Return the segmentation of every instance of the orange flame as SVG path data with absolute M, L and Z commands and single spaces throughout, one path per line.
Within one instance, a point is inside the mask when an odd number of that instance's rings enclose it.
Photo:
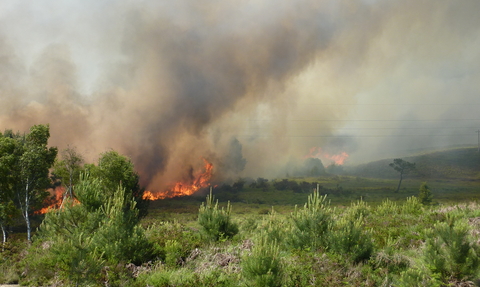
M 178 182 L 174 184 L 172 188 L 166 191 L 161 192 L 157 192 L 145 191 L 142 199 L 149 200 L 154 200 L 181 196 L 192 195 L 201 188 L 209 186 L 210 184 L 209 182 L 212 176 L 213 164 L 209 162 L 205 159 L 203 159 L 205 164 L 204 168 L 204 172 L 197 175 L 192 181 L 188 182 Z
M 310 150 L 309 154 L 304 157 L 307 158 L 316 158 L 329 160 L 333 161 L 336 165 L 343 165 L 348 158 L 349 156 L 346 152 L 342 152 L 338 154 L 330 154 L 326 152 L 325 152 L 319 147 L 312 147 Z
M 60 208 L 61 205 L 63 200 L 63 196 L 65 193 L 65 188 L 62 186 L 57 186 L 54 190 L 49 192 L 51 193 L 53 192 L 50 197 L 46 198 L 44 202 L 44 205 L 48 205 L 39 210 L 34 212 L 36 214 L 44 214 L 48 212 L 48 211 L 52 209 L 56 209 Z

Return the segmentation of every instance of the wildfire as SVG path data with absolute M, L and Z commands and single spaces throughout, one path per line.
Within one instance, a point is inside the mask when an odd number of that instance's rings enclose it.
M 179 182 L 175 183 L 173 187 L 167 191 L 159 192 L 154 193 L 150 191 L 145 191 L 142 199 L 149 200 L 154 200 L 182 196 L 189 195 L 193 194 L 201 188 L 209 186 L 210 184 L 209 182 L 212 176 L 213 164 L 209 162 L 205 159 L 203 159 L 204 163 L 205 163 L 203 172 L 198 174 L 192 181 L 186 182 Z
M 60 208 L 61 205 L 63 200 L 63 196 L 65 193 L 65 188 L 62 186 L 58 186 L 50 193 L 54 192 L 53 193 L 50 197 L 45 200 L 45 204 L 48 205 L 48 206 L 41 209 L 37 211 L 35 211 L 35 214 L 44 214 L 48 212 L 48 211 L 52 209 L 56 209 Z
M 349 156 L 346 152 L 342 152 L 338 154 L 330 154 L 324 151 L 319 147 L 312 147 L 310 150 L 309 154 L 304 157 L 307 158 L 317 158 L 324 159 L 332 161 L 337 165 L 343 165 L 348 158 Z

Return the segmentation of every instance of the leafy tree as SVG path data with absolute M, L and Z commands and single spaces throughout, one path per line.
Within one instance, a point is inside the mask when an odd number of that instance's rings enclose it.
M 134 165 L 129 158 L 126 157 L 113 150 L 102 153 L 98 162 L 98 166 L 92 165 L 94 164 L 85 165 L 85 170 L 93 177 L 101 178 L 108 196 L 113 196 L 113 194 L 120 186 L 125 189 L 125 195 L 129 197 L 133 196 L 136 204 L 136 208 L 140 211 L 138 214 L 139 218 L 146 216 L 148 207 L 148 201 L 143 199 L 144 189 L 139 186 L 139 176 L 134 169 Z
M 246 182 L 244 179 L 240 178 L 235 182 L 234 182 L 232 186 L 234 191 L 236 192 L 241 191 L 242 191 L 244 186 Z
M 427 185 L 427 183 L 425 182 L 423 182 L 420 187 L 419 193 L 418 197 L 420 202 L 424 205 L 430 205 L 432 202 L 433 197 L 432 193 Z
M 62 179 L 62 184 L 66 186 L 67 188 L 66 192 L 69 197 L 73 198 L 73 188 L 76 183 L 78 183 L 82 169 L 82 165 L 84 161 L 82 155 L 77 152 L 76 148 L 69 147 L 62 151 L 61 154 L 62 160 L 57 162 L 54 167 L 54 174 Z
M 35 125 L 30 128 L 30 133 L 24 136 L 15 137 L 19 144 L 19 149 L 16 154 L 18 155 L 16 162 L 12 171 L 15 195 L 21 210 L 27 226 L 27 240 L 31 241 L 31 231 L 30 214 L 32 205 L 43 200 L 48 194 L 45 190 L 50 186 L 49 169 L 52 167 L 58 152 L 56 147 L 47 147 L 48 141 L 50 134 L 48 125 Z
M 404 159 L 396 158 L 398 159 L 394 159 L 393 163 L 390 163 L 389 166 L 393 168 L 395 170 L 400 173 L 400 178 L 399 183 L 395 192 L 395 193 L 399 192 L 400 188 L 403 178 L 403 176 L 409 173 L 414 170 L 416 169 L 415 163 L 411 163 L 407 161 L 402 160 Z
M 12 170 L 15 163 L 17 144 L 15 140 L 7 135 L 3 136 L 0 132 L 0 228 L 2 231 L 2 241 L 4 245 L 7 240 L 7 236 L 6 227 L 10 222 L 13 214 L 15 213 L 16 209 L 13 203 L 14 195 L 12 187 L 13 183 L 13 177 Z

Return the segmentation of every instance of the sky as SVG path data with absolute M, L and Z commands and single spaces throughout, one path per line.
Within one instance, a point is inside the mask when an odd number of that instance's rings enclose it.
M 0 0 L 0 130 L 9 129 L 26 133 L 33 124 L 50 124 L 51 133 L 50 144 L 61 148 L 74 145 L 89 161 L 95 161 L 100 153 L 113 149 L 130 156 L 148 189 L 161 189 L 201 168 L 204 158 L 214 164 L 217 178 L 270 177 L 282 176 L 285 165 L 304 158 L 314 146 L 330 154 L 349 153 L 346 164 L 354 164 L 376 159 L 403 156 L 422 150 L 462 145 L 477 146 L 477 131 L 480 127 L 480 54 L 477 49 L 480 45 L 480 2 L 475 0 L 454 1 L 436 0 L 425 1 L 365 0 L 232 1 L 202 0 L 156 1 L 110 0 L 26 1 Z

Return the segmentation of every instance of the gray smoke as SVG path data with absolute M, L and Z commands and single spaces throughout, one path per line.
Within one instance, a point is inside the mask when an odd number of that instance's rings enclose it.
M 469 130 L 458 136 L 458 128 L 480 125 L 477 115 L 480 66 L 478 47 L 480 37 L 479 2 L 474 0 L 455 3 L 448 1 L 270 1 L 79 1 L 37 1 L 28 3 L 6 0 L 0 5 L 0 127 L 23 131 L 33 124 L 50 123 L 53 144 L 62 148 L 73 144 L 93 162 L 99 153 L 112 148 L 131 156 L 141 176 L 143 184 L 154 190 L 162 189 L 173 181 L 184 178 L 203 165 L 202 157 L 214 162 L 216 175 L 265 177 L 276 173 L 275 166 L 303 157 L 312 146 L 330 146 L 330 151 L 344 145 L 352 161 L 376 157 L 379 152 L 393 153 L 419 147 L 469 143 L 476 134 Z M 437 132 L 441 133 L 431 137 L 421 132 Z M 462 118 L 476 121 L 457 121 Z

